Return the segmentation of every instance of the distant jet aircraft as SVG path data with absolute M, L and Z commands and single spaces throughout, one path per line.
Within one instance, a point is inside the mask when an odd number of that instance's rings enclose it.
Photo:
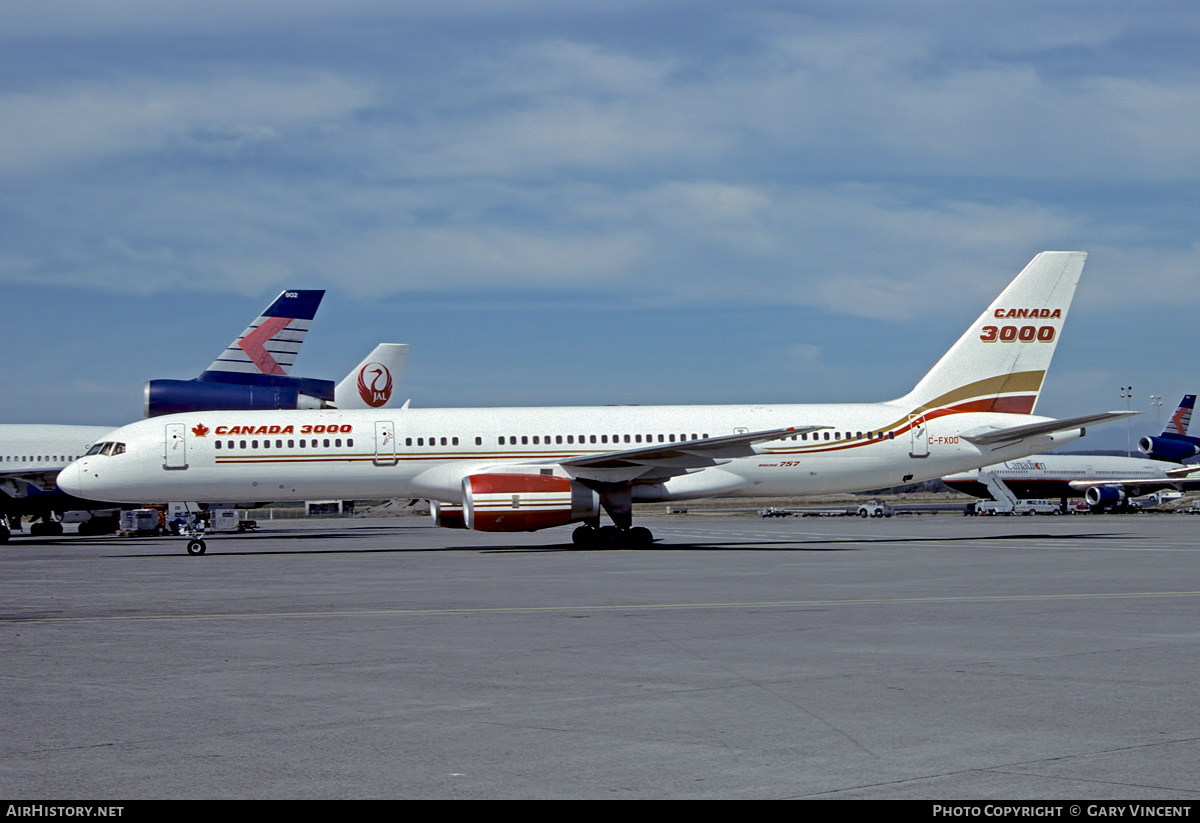
M 1085 260 L 1084 252 L 1043 252 L 1034 259 L 907 396 L 883 403 L 822 405 L 618 406 L 568 408 L 401 409 L 389 414 L 372 411 L 191 412 L 133 423 L 107 436 L 109 450 L 83 457 L 60 474 L 59 485 L 74 495 L 124 502 L 163 497 L 180 500 L 245 500 L 268 491 L 272 500 L 388 497 L 429 498 L 437 524 L 483 531 L 529 531 L 580 522 L 572 537 L 578 545 L 649 545 L 653 538 L 648 529 L 632 526 L 632 504 L 721 496 L 779 496 L 854 491 L 922 480 L 1043 451 L 1082 436 L 1086 425 L 1127 416 L 1128 412 L 1110 412 L 1060 421 L 1032 415 Z M 204 553 L 203 540 L 192 539 L 188 552 Z M 602 509 L 614 524 L 599 528 Z
M 380 344 L 341 382 L 287 377 L 325 291 L 317 290 L 284 290 L 196 381 L 152 380 L 145 385 L 145 413 L 151 417 L 166 413 L 165 409 L 210 410 L 305 408 L 385 408 L 395 404 L 394 389 L 409 350 L 408 344 Z M 41 520 L 30 525 L 31 535 L 61 535 L 63 526 L 55 517 L 67 511 L 92 511 L 98 516 L 81 524 L 81 530 L 102 533 L 116 529 L 116 510 L 110 505 L 67 495 L 55 487 L 58 474 L 67 464 L 83 455 L 114 427 L 25 424 L 0 424 L 0 542 L 6 541 L 23 516 Z
M 1188 479 L 1200 466 L 1172 467 L 1165 459 L 1176 463 L 1200 453 L 1200 440 L 1187 435 L 1196 395 L 1186 395 L 1160 436 L 1140 438 L 1139 448 L 1147 457 L 1058 454 L 1040 454 L 942 478 L 945 484 L 956 491 L 1013 505 L 1019 499 L 1055 498 L 1065 500 L 1071 497 L 1084 497 L 1094 509 L 1105 509 L 1122 506 L 1128 499 L 1168 488 L 1191 489 L 1200 486 L 1200 480 Z

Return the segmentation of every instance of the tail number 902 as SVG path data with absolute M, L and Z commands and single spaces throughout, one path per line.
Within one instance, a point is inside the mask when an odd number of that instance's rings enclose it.
M 1004 326 L 1000 327 L 990 325 L 983 327 L 980 339 L 984 343 L 997 342 L 1012 342 L 1017 341 L 1025 343 L 1034 341 L 1043 342 L 1053 342 L 1056 332 L 1054 326 L 1043 326 L 1039 327 L 1027 326 Z

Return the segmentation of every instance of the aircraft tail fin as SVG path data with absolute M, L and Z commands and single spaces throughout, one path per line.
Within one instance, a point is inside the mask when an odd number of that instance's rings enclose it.
M 321 290 L 286 290 L 279 295 L 256 320 L 241 333 L 209 367 L 201 376 L 201 380 L 224 382 L 226 375 L 263 375 L 286 376 L 293 364 L 325 292 Z M 232 382 L 245 382 L 245 378 L 233 377 Z
M 1162 436 L 1187 436 L 1192 413 L 1197 395 L 1187 395 L 1182 398 L 1179 406 L 1162 431 Z
M 379 345 L 337 385 L 332 406 L 341 409 L 355 409 L 382 408 L 390 405 L 394 395 L 395 382 L 402 372 L 410 348 L 409 344 L 385 344 Z
M 907 406 L 909 414 L 928 418 L 963 412 L 993 412 L 1019 414 L 1032 414 L 1059 338 L 1086 258 L 1086 252 L 1045 251 L 1037 255 L 974 323 L 909 394 L 893 403 Z

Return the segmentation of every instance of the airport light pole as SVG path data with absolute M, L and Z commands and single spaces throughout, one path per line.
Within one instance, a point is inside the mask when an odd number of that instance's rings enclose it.
M 1132 386 L 1124 386 L 1120 388 L 1120 397 L 1126 399 L 1127 407 L 1127 411 L 1130 410 L 1130 401 L 1132 397 Z M 1131 455 L 1131 422 L 1127 417 L 1127 457 Z

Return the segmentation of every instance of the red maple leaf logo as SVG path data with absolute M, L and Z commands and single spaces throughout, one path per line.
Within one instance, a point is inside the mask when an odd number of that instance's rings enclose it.
M 210 430 L 208 427 L 201 423 L 194 426 L 191 430 L 194 435 L 198 437 L 203 437 L 207 435 Z

